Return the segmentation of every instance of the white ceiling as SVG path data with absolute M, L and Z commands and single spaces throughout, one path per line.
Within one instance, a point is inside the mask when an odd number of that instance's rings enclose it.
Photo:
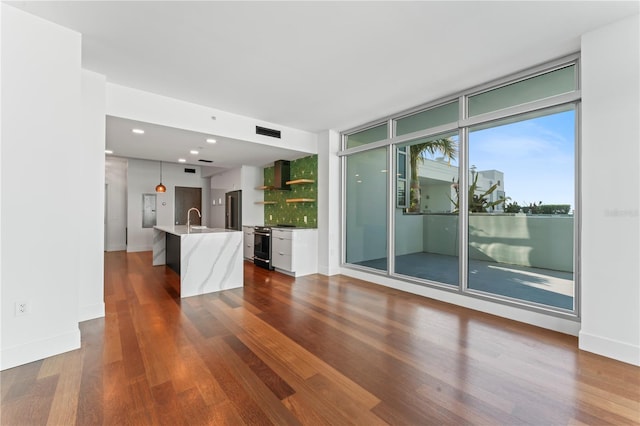
M 639 1 L 558 1 L 340 2 L 176 2 L 154 1 L 128 2 L 19 2 L 7 3 L 83 34 L 83 68 L 106 75 L 107 81 L 283 125 L 314 132 L 326 129 L 343 130 L 474 86 L 505 75 L 579 50 L 581 34 L 639 12 Z M 113 137 L 123 138 L 117 151 L 120 155 L 173 161 L 184 154 L 184 147 L 205 146 L 197 141 L 203 135 L 153 125 L 158 135 L 153 146 L 157 158 L 152 157 L 149 144 L 134 143 L 130 123 L 109 118 L 107 146 L 113 146 Z M 281 155 L 282 159 L 297 153 L 257 149 L 257 145 L 239 141 L 226 141 L 216 145 L 215 161 L 227 167 L 238 164 L 264 165 Z
M 106 125 L 107 129 L 107 147 L 117 155 L 129 157 L 171 162 L 177 162 L 179 158 L 186 160 L 185 164 L 202 166 L 211 168 L 206 175 L 213 174 L 238 165 L 248 165 L 261 167 L 280 159 L 291 160 L 309 155 L 301 152 L 234 139 L 221 137 L 154 124 L 141 122 L 117 117 L 108 116 Z M 142 135 L 133 133 L 131 129 L 140 129 L 145 131 Z M 205 142 L 209 138 L 216 140 L 215 145 Z M 201 159 L 213 161 L 213 163 L 200 162 Z M 199 154 L 190 154 L 190 150 L 195 150 Z

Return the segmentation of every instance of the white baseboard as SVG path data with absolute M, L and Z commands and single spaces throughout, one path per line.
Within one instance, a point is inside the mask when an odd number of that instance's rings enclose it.
M 120 244 L 118 245 L 108 245 L 105 251 L 109 252 L 116 251 L 122 251 L 126 250 L 126 245 L 122 244 L 120 246 Z
M 95 304 L 86 306 L 81 306 L 79 309 L 79 316 L 78 321 L 80 322 L 103 317 L 105 316 L 105 307 L 104 303 Z
M 0 370 L 4 370 L 66 352 L 80 348 L 81 344 L 81 337 L 79 328 L 67 333 L 9 348 L 3 348 L 1 352 L 0 361 Z
M 579 349 L 590 352 L 630 364 L 640 366 L 640 346 L 633 345 L 625 342 L 622 342 L 580 331 L 579 336 Z

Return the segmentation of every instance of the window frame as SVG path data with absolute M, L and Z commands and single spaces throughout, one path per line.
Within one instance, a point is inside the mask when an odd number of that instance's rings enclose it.
M 489 300 L 497 303 L 573 320 L 579 321 L 581 309 L 580 296 L 580 239 L 579 230 L 581 226 L 580 195 L 580 184 L 581 180 L 580 159 L 581 139 L 580 134 L 581 102 L 580 56 L 576 53 L 541 64 L 430 102 L 422 104 L 341 132 L 341 149 L 337 154 L 341 160 L 340 233 L 341 244 L 340 267 L 355 269 L 393 279 L 462 294 L 469 297 Z M 457 130 L 459 137 L 458 167 L 462 170 L 468 170 L 468 140 L 470 127 L 566 104 L 573 104 L 576 112 L 575 119 L 575 139 L 574 166 L 575 170 L 574 257 L 574 310 L 568 311 L 537 305 L 524 301 L 514 300 L 501 296 L 475 293 L 468 288 L 468 251 L 462 248 L 468 246 L 468 201 L 466 196 L 460 197 L 459 214 L 459 272 L 460 282 L 456 289 L 441 284 L 426 282 L 395 274 L 394 256 L 395 248 L 395 212 L 397 201 L 397 184 L 396 180 L 397 168 L 395 152 L 398 144 L 422 137 L 428 137 Z M 349 155 L 387 146 L 389 177 L 387 203 L 389 209 L 387 229 L 387 271 L 380 271 L 345 262 L 346 237 L 345 192 L 345 180 L 344 175 L 346 159 Z M 575 79 L 575 87 L 573 91 L 468 117 L 468 101 L 469 97 L 506 86 L 563 68 L 574 65 Z M 396 136 L 396 120 L 450 103 L 458 100 L 459 112 L 457 121 L 399 136 Z M 388 138 L 383 140 L 350 148 L 345 147 L 348 135 L 387 123 Z M 460 173 L 459 188 L 460 193 L 467 194 L 469 185 L 467 173 Z

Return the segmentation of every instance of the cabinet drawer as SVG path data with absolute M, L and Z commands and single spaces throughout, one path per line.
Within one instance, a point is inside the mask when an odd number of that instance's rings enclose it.
M 244 258 L 248 259 L 252 259 L 254 255 L 254 235 L 253 228 L 245 227 L 243 234 L 243 254 Z
M 272 258 L 273 266 L 280 269 L 293 272 L 292 263 L 292 259 L 290 254 L 286 254 L 280 251 L 275 251 L 275 249 L 272 253 Z
M 272 235 L 272 253 L 273 265 L 282 271 L 290 273 L 295 276 L 299 276 L 317 273 L 317 229 L 297 229 L 274 229 Z
M 293 233 L 290 231 L 285 231 L 276 229 L 272 229 L 272 237 L 275 241 L 275 239 L 282 240 L 292 240 L 293 238 Z
M 292 253 L 292 245 L 291 240 L 281 239 L 272 239 L 272 254 L 281 253 L 287 255 L 290 257 Z

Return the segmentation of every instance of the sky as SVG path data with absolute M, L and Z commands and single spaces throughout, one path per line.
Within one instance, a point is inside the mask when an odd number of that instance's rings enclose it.
M 505 195 L 522 206 L 542 201 L 542 204 L 570 204 L 574 209 L 575 155 L 575 111 L 571 110 L 495 127 L 470 132 L 469 143 L 469 166 L 475 165 L 478 171 L 495 169 L 504 172 L 504 181 Z

